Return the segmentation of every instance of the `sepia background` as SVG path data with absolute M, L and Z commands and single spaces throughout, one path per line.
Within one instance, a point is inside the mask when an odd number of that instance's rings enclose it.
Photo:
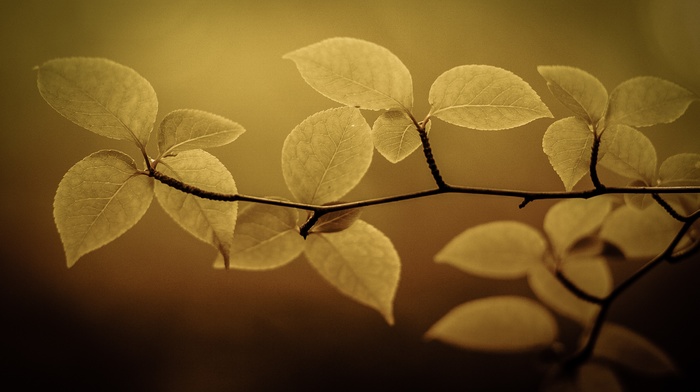
M 387 326 L 379 314 L 340 295 L 301 258 L 278 270 L 266 272 L 220 271 L 210 268 L 216 251 L 185 233 L 154 203 L 140 223 L 114 242 L 84 257 L 69 271 L 52 217 L 53 194 L 63 174 L 76 162 L 99 149 L 118 148 L 138 158 L 135 147 L 84 131 L 53 111 L 38 95 L 34 67 L 59 56 L 103 56 L 133 68 L 151 82 L 159 98 L 158 121 L 175 108 L 193 108 L 213 112 L 242 124 L 248 131 L 231 145 L 210 150 L 231 170 L 241 194 L 290 197 L 281 175 L 280 154 L 284 139 L 294 126 L 316 111 L 338 106 L 306 85 L 292 62 L 281 59 L 285 53 L 330 37 L 349 36 L 372 41 L 396 53 L 412 73 L 418 117 L 428 111 L 427 94 L 434 79 L 444 71 L 462 64 L 488 64 L 510 70 L 532 85 L 557 118 L 570 115 L 549 93 L 537 65 L 572 65 L 594 74 L 610 90 L 619 83 L 634 76 L 655 75 L 700 93 L 700 3 L 693 1 L 261 1 L 25 1 L 0 4 L 0 94 L 1 168 L 0 355 L 4 382 L 55 389 L 160 391 L 377 390 L 392 387 L 415 390 L 533 390 L 547 368 L 532 354 L 504 355 L 473 353 L 422 339 L 423 333 L 451 308 L 472 299 L 501 294 L 532 295 L 523 280 L 495 281 L 475 278 L 431 260 L 447 241 L 467 227 L 493 220 L 514 219 L 539 227 L 550 202 L 535 202 L 519 211 L 520 200 L 480 196 L 448 195 L 367 208 L 362 217 L 391 237 L 402 259 L 402 275 L 395 303 L 396 326 Z M 541 137 L 552 119 L 540 119 L 520 128 L 501 132 L 479 132 L 435 122 L 430 136 L 445 179 L 453 184 L 533 190 L 564 189 L 541 150 Z M 666 349 L 687 376 L 673 387 L 694 382 L 700 369 L 700 322 L 695 318 L 700 301 L 700 258 L 662 267 L 623 295 L 611 310 L 610 319 L 634 329 Z M 419 153 L 393 166 L 376 153 L 367 177 L 345 199 L 358 200 L 431 188 L 431 177 Z M 643 130 L 656 147 L 660 161 L 678 152 L 700 152 L 700 107 L 696 102 L 678 122 Z M 572 322 L 561 319 L 562 340 L 571 343 L 578 332 Z M 629 386 L 655 388 L 666 382 L 645 380 Z M 619 277 L 638 265 L 615 265 Z M 620 179 L 603 172 L 603 180 L 618 184 Z M 364 112 L 371 123 L 378 113 Z

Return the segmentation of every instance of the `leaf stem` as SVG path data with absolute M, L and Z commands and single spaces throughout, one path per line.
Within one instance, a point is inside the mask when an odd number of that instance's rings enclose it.
M 601 182 L 598 175 L 597 168 L 598 159 L 600 146 L 601 142 L 601 135 L 595 134 L 592 148 L 591 152 L 590 171 L 590 176 L 593 184 L 595 188 L 600 190 L 606 188 Z
M 428 135 L 426 130 L 425 123 L 415 123 L 414 119 L 414 123 L 419 134 L 421 141 L 425 158 L 434 180 L 436 184 L 439 189 L 444 189 L 449 188 L 443 179 L 441 175 L 436 162 L 433 155 Z

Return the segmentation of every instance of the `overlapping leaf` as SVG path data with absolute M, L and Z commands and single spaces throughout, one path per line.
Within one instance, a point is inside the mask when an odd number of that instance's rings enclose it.
M 548 157 L 550 163 L 562 181 L 567 191 L 571 191 L 574 186 L 590 171 L 591 154 L 594 141 L 594 135 L 586 122 L 578 117 L 569 117 L 556 121 L 550 125 L 544 135 L 542 144 L 543 150 Z
M 314 225 L 308 233 L 331 233 L 345 230 L 357 221 L 361 213 L 361 209 L 352 208 L 350 209 L 336 211 L 324 214 Z
M 568 249 L 578 241 L 592 234 L 597 231 L 612 208 L 612 199 L 605 197 L 597 197 L 589 199 L 572 199 L 559 202 L 551 207 L 546 214 L 544 218 L 543 227 L 548 236 L 556 254 L 563 257 Z
M 659 169 L 658 178 L 659 186 L 700 186 L 700 154 L 688 153 L 682 153 L 667 158 L 661 165 Z M 672 194 L 664 195 L 663 198 L 682 214 L 690 214 L 700 208 L 700 194 L 689 194 Z
M 606 89 L 598 79 L 586 72 L 577 68 L 565 66 L 538 66 L 538 71 L 547 82 L 548 87 L 554 96 L 573 112 L 578 117 L 584 119 L 589 125 L 596 125 L 605 113 L 608 101 L 608 94 Z
M 246 131 L 242 126 L 223 117 L 203 111 L 188 109 L 180 109 L 167 114 L 160 124 L 158 134 L 158 145 L 161 156 L 172 154 L 182 151 L 194 149 L 203 149 L 225 145 L 233 141 Z
M 606 149 L 606 155 L 598 162 L 604 167 L 618 174 L 631 179 L 639 180 L 648 185 L 652 185 L 656 180 L 657 158 L 656 151 L 650 140 L 643 134 L 632 127 L 620 124 L 616 124 L 606 129 L 603 133 L 601 143 Z
M 676 374 L 678 371 L 677 367 L 667 354 L 647 339 L 643 337 L 623 326 L 608 322 L 603 325 L 596 345 L 593 352 L 594 357 L 604 358 L 624 366 L 630 370 L 643 374 L 659 376 Z
M 373 142 L 376 148 L 386 159 L 392 163 L 396 163 L 404 159 L 421 146 L 421 140 L 415 125 L 413 122 L 404 112 L 395 110 L 382 113 L 374 123 L 371 131 Z M 431 123 L 429 121 L 426 125 L 426 131 L 429 132 Z

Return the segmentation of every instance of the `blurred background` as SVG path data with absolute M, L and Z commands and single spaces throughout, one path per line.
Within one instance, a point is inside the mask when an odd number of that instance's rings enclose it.
M 700 93 L 700 3 L 693 1 L 351 1 L 43 1 L 27 0 L 0 4 L 1 182 L 0 352 L 3 380 L 18 391 L 40 386 L 46 389 L 160 391 L 376 390 L 394 387 L 415 390 L 534 390 L 546 369 L 535 355 L 495 355 L 469 352 L 421 339 L 424 332 L 447 311 L 468 300 L 499 294 L 531 295 L 525 281 L 491 281 L 472 277 L 431 260 L 437 251 L 463 229 L 492 220 L 515 219 L 539 227 L 550 202 L 536 202 L 519 211 L 517 199 L 450 195 L 367 208 L 362 217 L 390 236 L 403 260 L 402 276 L 395 303 L 396 326 L 389 327 L 377 313 L 338 294 L 301 258 L 278 270 L 267 272 L 218 271 L 210 268 L 216 251 L 185 233 L 154 202 L 142 221 L 118 240 L 86 256 L 68 271 L 52 215 L 53 195 L 62 176 L 76 162 L 98 149 L 116 148 L 139 158 L 134 147 L 84 131 L 58 115 L 39 96 L 33 67 L 56 57 L 99 55 L 131 67 L 151 82 L 159 98 L 159 119 L 178 107 L 206 110 L 240 122 L 248 131 L 231 145 L 211 150 L 231 171 L 242 194 L 289 196 L 280 171 L 282 141 L 295 125 L 316 111 L 339 106 L 307 87 L 291 61 L 281 60 L 285 53 L 333 36 L 350 36 L 375 42 L 394 52 L 412 72 L 417 115 L 421 117 L 428 111 L 427 95 L 434 78 L 456 65 L 487 64 L 510 70 L 532 85 L 557 118 L 570 115 L 549 93 L 535 66 L 560 64 L 578 67 L 596 75 L 610 91 L 619 83 L 634 76 L 655 75 Z M 564 189 L 541 150 L 541 137 L 552 119 L 541 119 L 520 128 L 501 132 L 477 132 L 434 122 L 431 138 L 437 160 L 448 183 L 531 190 Z M 628 380 L 631 389 L 675 388 L 695 381 L 700 370 L 700 324 L 695 317 L 700 302 L 697 282 L 699 257 L 675 266 L 662 266 L 619 299 L 609 319 L 628 326 L 663 347 L 687 375 L 680 381 Z M 358 200 L 430 188 L 433 182 L 419 153 L 394 166 L 377 154 L 365 179 L 345 199 Z M 660 161 L 678 152 L 700 152 L 700 108 L 696 102 L 679 121 L 643 130 L 656 146 Z M 561 319 L 562 340 L 570 342 L 578 336 L 572 323 Z M 639 265 L 614 266 L 621 277 Z M 366 112 L 370 125 L 377 113 Z M 611 184 L 620 179 L 604 176 Z

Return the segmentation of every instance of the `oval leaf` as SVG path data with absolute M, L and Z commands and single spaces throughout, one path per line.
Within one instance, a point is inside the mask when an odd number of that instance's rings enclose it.
M 356 301 L 379 311 L 390 325 L 394 323 L 393 310 L 393 301 L 398 285 L 400 270 L 400 259 L 390 240 L 380 231 L 362 220 L 358 220 L 346 230 L 335 233 L 326 233 L 310 235 L 307 240 L 307 245 L 304 251 L 309 262 L 320 274 L 338 290 Z
M 551 113 L 534 90 L 522 79 L 509 71 L 497 67 L 482 65 L 464 65 L 448 70 L 437 78 L 431 87 L 429 94 L 429 101 L 431 105 L 431 115 L 458 126 L 482 130 L 499 130 L 520 126 L 542 117 L 552 117 Z
M 585 121 L 577 117 L 569 117 L 557 121 L 550 125 L 544 135 L 542 144 L 543 150 L 548 157 L 550 163 L 562 181 L 567 191 L 571 191 L 574 186 L 590 171 L 591 154 L 594 141 L 593 133 Z
M 82 256 L 116 239 L 138 222 L 149 207 L 153 196 L 153 181 L 150 177 L 140 174 L 131 158 L 122 152 L 110 150 L 104 150 L 92 154 L 74 165 L 65 175 L 59 185 L 54 200 L 54 218 L 66 254 L 67 264 L 69 268 Z
M 544 218 L 543 227 L 549 238 L 557 255 L 563 257 L 567 251 L 572 246 L 578 241 L 596 232 L 612 209 L 612 200 L 607 197 L 598 197 L 589 199 L 572 199 L 558 202 L 549 209 Z
M 304 80 L 322 95 L 342 104 L 372 110 L 392 109 L 411 110 L 413 103 L 413 91 L 411 75 L 406 67 L 395 55 L 385 48 L 370 42 L 352 38 L 331 38 L 286 54 L 283 58 L 294 61 Z
M 282 169 L 286 184 L 296 199 L 301 202 L 321 205 L 338 200 L 357 185 L 367 170 L 371 162 L 373 150 L 369 126 L 357 108 L 344 107 L 323 111 L 312 115 L 292 130 L 284 142 L 282 153 Z
M 38 87 L 42 96 L 56 111 L 76 124 L 100 135 L 115 139 L 132 141 L 140 147 L 145 148 L 156 117 L 158 104 L 156 95 L 150 83 L 132 69 L 106 59 L 96 58 L 62 58 L 49 61 L 38 68 Z
M 202 149 L 221 146 L 232 142 L 245 132 L 244 128 L 238 124 L 223 117 L 203 111 L 188 109 L 180 109 L 167 114 L 160 124 L 158 134 L 158 145 L 161 156 L 172 154 L 182 151 L 194 149 Z
M 605 146 L 606 153 L 599 161 L 600 165 L 622 176 L 641 181 L 648 185 L 655 183 L 656 179 L 657 158 L 656 151 L 652 143 L 644 134 L 633 128 L 625 125 L 618 124 L 605 129 L 602 135 L 601 144 Z
M 376 148 L 389 162 L 396 163 L 404 159 L 422 145 L 421 140 L 415 125 L 411 119 L 403 112 L 399 111 L 387 111 L 380 115 L 374 123 L 371 131 L 373 143 Z M 426 123 L 426 131 L 429 132 L 431 122 Z
M 686 153 L 682 153 L 667 158 L 661 165 L 659 169 L 658 180 L 659 186 L 696 186 L 700 185 L 700 154 Z M 683 214 L 690 214 L 700 208 L 700 194 L 669 194 L 661 196 L 678 211 Z
M 554 96 L 573 112 L 578 117 L 584 119 L 589 125 L 596 125 L 603 116 L 607 107 L 608 101 L 608 95 L 607 91 L 603 85 L 598 79 L 586 72 L 577 68 L 565 66 L 538 66 L 538 71 L 547 82 L 548 87 Z
M 322 215 L 308 233 L 329 233 L 341 231 L 346 229 L 356 222 L 359 218 L 361 214 L 361 210 L 356 208 L 332 212 Z
M 540 304 L 528 298 L 513 296 L 501 296 L 475 300 L 461 305 L 453 309 L 429 329 L 425 336 L 430 339 L 437 339 L 446 343 L 472 350 L 492 352 L 516 352 L 542 349 L 553 343 L 558 333 L 557 325 L 553 316 Z
M 674 363 L 666 353 L 650 341 L 625 327 L 612 323 L 605 323 L 602 328 L 596 345 L 593 352 L 594 356 L 607 359 L 626 367 L 630 370 L 649 375 L 659 376 L 676 374 L 678 371 Z

